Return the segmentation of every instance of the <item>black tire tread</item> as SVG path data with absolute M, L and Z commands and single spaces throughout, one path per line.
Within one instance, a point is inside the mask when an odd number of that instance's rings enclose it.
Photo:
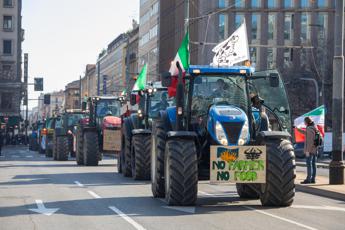
M 76 137 L 76 161 L 78 165 L 84 165 L 83 148 L 83 135 L 82 128 L 80 127 L 77 128 Z
M 148 180 L 150 179 L 151 169 L 151 161 L 150 157 L 151 151 L 151 135 L 143 134 L 145 135 L 136 135 L 132 137 L 132 147 L 134 151 L 135 157 L 134 161 L 135 165 L 132 170 L 132 175 L 135 180 Z
M 98 136 L 97 132 L 87 131 L 89 132 L 84 132 L 83 150 L 84 156 L 83 154 L 84 161 L 84 165 L 89 166 L 98 166 L 99 160 L 99 151 L 98 140 Z
M 61 161 L 67 161 L 68 159 L 68 143 L 67 136 L 57 136 L 56 139 L 57 146 L 56 147 L 56 160 Z

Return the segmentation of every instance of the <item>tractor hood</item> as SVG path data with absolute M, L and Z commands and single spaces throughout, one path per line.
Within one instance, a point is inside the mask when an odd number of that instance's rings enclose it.
M 214 141 L 219 144 L 227 146 L 242 145 L 249 143 L 249 135 L 248 118 L 245 112 L 241 109 L 235 106 L 229 105 L 212 105 L 209 111 L 207 126 L 209 132 Z
M 107 116 L 103 118 L 103 128 L 110 128 L 117 127 L 121 127 L 121 118 L 113 116 Z

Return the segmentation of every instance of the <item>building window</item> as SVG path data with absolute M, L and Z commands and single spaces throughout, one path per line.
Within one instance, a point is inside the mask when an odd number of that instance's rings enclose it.
M 275 33 L 276 19 L 276 15 L 273 13 L 269 13 L 268 18 L 268 39 L 274 39 L 275 37 Z
M 219 9 L 220 8 L 224 8 L 228 6 L 228 0 L 218 0 Z
M 3 40 L 3 54 L 10 55 L 12 54 L 12 41 L 10 40 Z
M 13 7 L 13 0 L 4 0 L 3 3 L 3 7 Z
M 144 15 L 140 17 L 140 24 L 142 25 L 147 22 L 150 18 L 150 11 L 148 11 L 148 12 L 144 14 Z
M 4 16 L 3 19 L 3 29 L 6 30 L 11 30 L 13 29 L 13 25 L 12 16 Z
M 1 96 L 1 101 L 0 108 L 5 111 L 7 110 L 11 110 L 13 108 L 12 99 L 14 96 L 14 94 L 13 93 L 9 93 L 5 92 L 7 93 L 2 93 Z
M 143 35 L 139 41 L 139 46 L 143 46 L 144 45 L 149 41 L 150 37 L 150 32 L 147 32 L 147 33 Z
M 224 14 L 219 14 L 218 31 L 218 39 L 219 41 L 223 41 L 225 39 L 225 35 L 226 27 L 225 29 L 226 21 L 226 15 Z
M 268 48 L 267 51 L 267 68 L 270 69 L 274 69 L 275 67 L 275 65 L 273 57 L 273 48 Z
M 292 8 L 293 6 L 293 1 L 291 0 L 285 0 L 283 1 L 284 3 L 284 8 Z
M 235 27 L 237 28 L 243 23 L 244 15 L 242 14 L 236 14 L 235 19 Z
M 147 0 L 140 0 L 140 5 L 142 5 L 146 3 L 147 2 L 149 1 Z
M 309 3 L 308 5 L 309 0 L 300 0 L 301 8 L 305 8 L 308 7 Z
M 287 48 L 285 48 L 284 51 L 284 68 L 288 68 L 291 67 L 292 57 L 293 52 L 292 54 L 293 49 Z
M 291 14 L 286 14 L 284 20 L 284 38 L 285 40 L 289 40 L 291 39 L 292 25 L 292 21 L 293 15 Z
M 3 66 L 2 64 L 2 70 L 5 71 L 11 71 L 12 70 L 12 66 L 8 64 L 4 64 Z
M 150 63 L 157 63 L 158 57 L 158 51 L 157 47 L 153 49 L 149 52 L 149 57 Z
M 235 1 L 235 7 L 238 8 L 244 8 L 245 6 L 245 1 Z
M 158 32 L 158 25 L 156 25 L 150 29 L 149 34 L 150 34 L 149 37 L 150 40 L 157 36 Z
M 275 0 L 268 0 L 267 4 L 268 8 L 275 8 L 276 7 L 276 3 Z
M 302 43 L 306 42 L 306 41 L 308 38 L 309 37 L 308 32 L 308 17 L 307 13 L 302 13 L 301 16 L 301 41 Z
M 317 3 L 318 7 L 321 8 L 327 7 L 327 1 L 325 0 L 318 0 Z
M 159 2 L 157 2 L 151 6 L 151 14 L 150 12 L 151 17 L 158 13 L 159 7 Z
M 254 8 L 259 8 L 260 6 L 260 0 L 251 0 L 251 7 Z
M 256 39 L 257 39 L 258 24 L 258 20 L 259 14 L 252 14 L 251 21 L 251 35 L 253 40 Z

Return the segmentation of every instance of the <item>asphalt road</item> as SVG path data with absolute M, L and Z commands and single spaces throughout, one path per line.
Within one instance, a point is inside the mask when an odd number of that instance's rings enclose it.
M 82 229 L 155 229 L 159 230 L 166 229 L 273 229 L 345 229 L 345 202 L 329 199 L 297 191 L 295 201 L 292 207 L 284 208 L 262 208 L 258 200 L 242 200 L 238 197 L 234 186 L 211 186 L 205 181 L 199 182 L 199 191 L 197 205 L 193 207 L 167 207 L 162 200 L 152 198 L 149 182 L 134 181 L 117 173 L 116 162 L 113 158 L 104 159 L 98 167 L 92 167 L 76 166 L 75 161 L 61 162 L 54 161 L 36 153 L 22 148 L 6 148 L 4 155 L 0 157 L 0 230 L 15 229 L 35 230 L 42 229 L 71 229 L 75 230 Z

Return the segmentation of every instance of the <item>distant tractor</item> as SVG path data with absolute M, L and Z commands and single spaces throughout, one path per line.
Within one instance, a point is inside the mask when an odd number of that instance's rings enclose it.
M 55 123 L 57 118 L 56 116 L 52 116 L 54 117 L 47 118 L 44 123 L 44 128 L 42 128 L 41 133 L 41 142 L 42 140 L 41 146 L 42 144 L 41 150 L 45 149 L 44 150 L 44 152 L 47 158 L 48 157 L 52 157 L 53 155 L 53 139 L 54 135 Z
M 53 141 L 54 145 L 53 146 L 53 156 L 54 160 L 63 161 L 68 161 L 68 156 L 75 157 L 76 154 L 74 148 L 74 132 L 75 128 L 81 119 L 84 119 L 86 116 L 84 111 L 78 110 L 66 110 L 63 114 L 56 119 L 55 125 L 55 129 Z
M 122 97 L 116 97 L 98 96 L 88 98 L 87 103 L 83 103 L 83 110 L 87 110 L 87 118 L 81 119 L 77 127 L 76 136 L 76 160 L 78 165 L 97 166 L 102 157 L 102 152 L 109 152 L 115 154 L 120 152 L 121 148 L 121 120 L 120 116 L 121 110 Z
M 136 180 L 150 180 L 151 146 L 151 139 L 152 119 L 156 118 L 160 110 L 165 110 L 172 103 L 168 99 L 167 92 L 167 88 L 162 87 L 160 83 L 154 83 L 149 85 L 143 90 L 136 92 L 131 97 L 131 105 L 139 104 L 137 112 L 123 119 L 122 132 L 122 149 L 119 161 L 119 171 L 123 173 L 124 176 L 128 177 L 132 176 Z M 135 101 L 138 96 L 139 100 Z
M 210 179 L 211 183 L 235 183 L 239 196 L 243 198 L 260 199 L 263 206 L 290 206 L 293 202 L 295 191 L 295 171 L 294 150 L 291 143 L 291 123 L 290 110 L 284 85 L 277 71 L 253 72 L 252 68 L 243 66 L 225 67 L 191 66 L 183 78 L 181 68 L 177 65 L 180 71 L 176 88 L 176 106 L 168 108 L 160 113 L 159 118 L 153 123 L 152 144 L 152 160 L 151 165 L 152 191 L 154 197 L 164 197 L 168 205 L 194 205 L 197 199 L 198 185 L 198 179 Z M 168 74 L 162 74 L 162 86 L 172 87 L 172 77 Z

